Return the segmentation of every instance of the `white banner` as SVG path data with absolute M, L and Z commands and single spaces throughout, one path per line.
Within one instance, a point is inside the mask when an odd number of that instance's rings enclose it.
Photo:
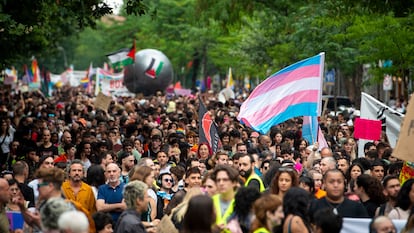
M 369 233 L 369 225 L 371 221 L 371 218 L 343 218 L 343 223 L 341 231 L 341 233 Z M 397 232 L 400 232 L 401 230 L 405 225 L 406 224 L 406 220 L 396 220 L 394 219 L 392 220 L 397 229 Z
M 365 119 L 376 120 L 381 120 L 383 128 L 385 127 L 387 137 L 392 148 L 394 148 L 398 139 L 402 121 L 404 117 L 404 115 L 394 110 L 378 100 L 371 96 L 366 93 L 362 92 L 361 95 L 361 113 L 360 117 Z M 359 140 L 358 153 L 359 156 L 363 156 L 364 154 L 363 148 L 365 143 L 369 141 L 366 140 Z
M 97 87 L 95 91 L 95 95 L 96 95 L 100 92 L 107 96 L 134 96 L 136 95 L 132 93 L 128 91 L 128 90 L 124 85 L 123 80 L 124 82 L 124 74 L 122 73 L 118 73 L 112 74 L 102 69 L 97 69 L 96 79 L 96 83 Z

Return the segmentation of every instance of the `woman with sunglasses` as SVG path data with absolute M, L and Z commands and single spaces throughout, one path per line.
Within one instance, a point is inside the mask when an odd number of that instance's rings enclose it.
M 274 194 L 283 199 L 284 195 L 291 187 L 295 187 L 298 186 L 298 175 L 296 171 L 293 167 L 287 166 L 285 167 L 280 167 L 276 173 L 271 183 L 270 188 L 270 193 Z

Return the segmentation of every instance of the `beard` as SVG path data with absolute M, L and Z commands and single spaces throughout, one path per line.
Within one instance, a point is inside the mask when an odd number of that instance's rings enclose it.
M 74 182 L 81 182 L 82 181 L 82 177 L 77 175 L 72 177 L 71 176 L 71 180 Z
M 251 168 L 246 171 L 241 170 L 239 173 L 242 177 L 247 178 L 251 175 L 252 171 L 252 168 Z

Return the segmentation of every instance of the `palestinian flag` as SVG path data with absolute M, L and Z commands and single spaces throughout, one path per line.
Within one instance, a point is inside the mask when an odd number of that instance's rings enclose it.
M 121 49 L 117 51 L 107 55 L 107 56 L 111 63 L 112 67 L 115 71 L 119 71 L 123 69 L 126 66 L 134 63 L 135 57 L 135 49 L 136 51 L 135 44 L 135 39 L 132 47 L 128 49 L 128 48 Z

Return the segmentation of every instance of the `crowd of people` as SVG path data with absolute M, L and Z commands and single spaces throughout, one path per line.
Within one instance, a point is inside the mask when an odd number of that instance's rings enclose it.
M 47 99 L 39 92 L 22 93 L 5 89 L 0 92 L 0 164 L 1 168 L 0 189 L 0 232 L 63 232 L 67 233 L 154 232 L 236 232 L 331 233 L 340 232 L 344 218 L 371 218 L 370 232 L 398 232 L 391 219 L 408 220 L 403 232 L 414 230 L 414 178 L 401 183 L 398 177 L 404 163 L 395 157 L 385 137 L 378 141 L 369 142 L 364 145 L 364 155 L 357 155 L 357 142 L 353 137 L 353 124 L 346 112 L 333 116 L 321 116 L 320 125 L 329 146 L 320 149 L 317 143 L 311 144 L 301 136 L 303 120 L 299 117 L 273 127 L 268 134 L 261 134 L 241 124 L 236 117 L 243 98 L 231 99 L 222 104 L 212 92 L 202 94 L 200 98 L 156 94 L 150 97 L 114 98 L 107 110 L 96 108 L 95 98 L 84 93 L 81 88 L 62 87 Z M 199 136 L 198 105 L 201 99 L 217 125 L 221 143 L 216 152 Z M 8 221 L 6 214 L 12 212 L 23 217 L 24 221 Z

